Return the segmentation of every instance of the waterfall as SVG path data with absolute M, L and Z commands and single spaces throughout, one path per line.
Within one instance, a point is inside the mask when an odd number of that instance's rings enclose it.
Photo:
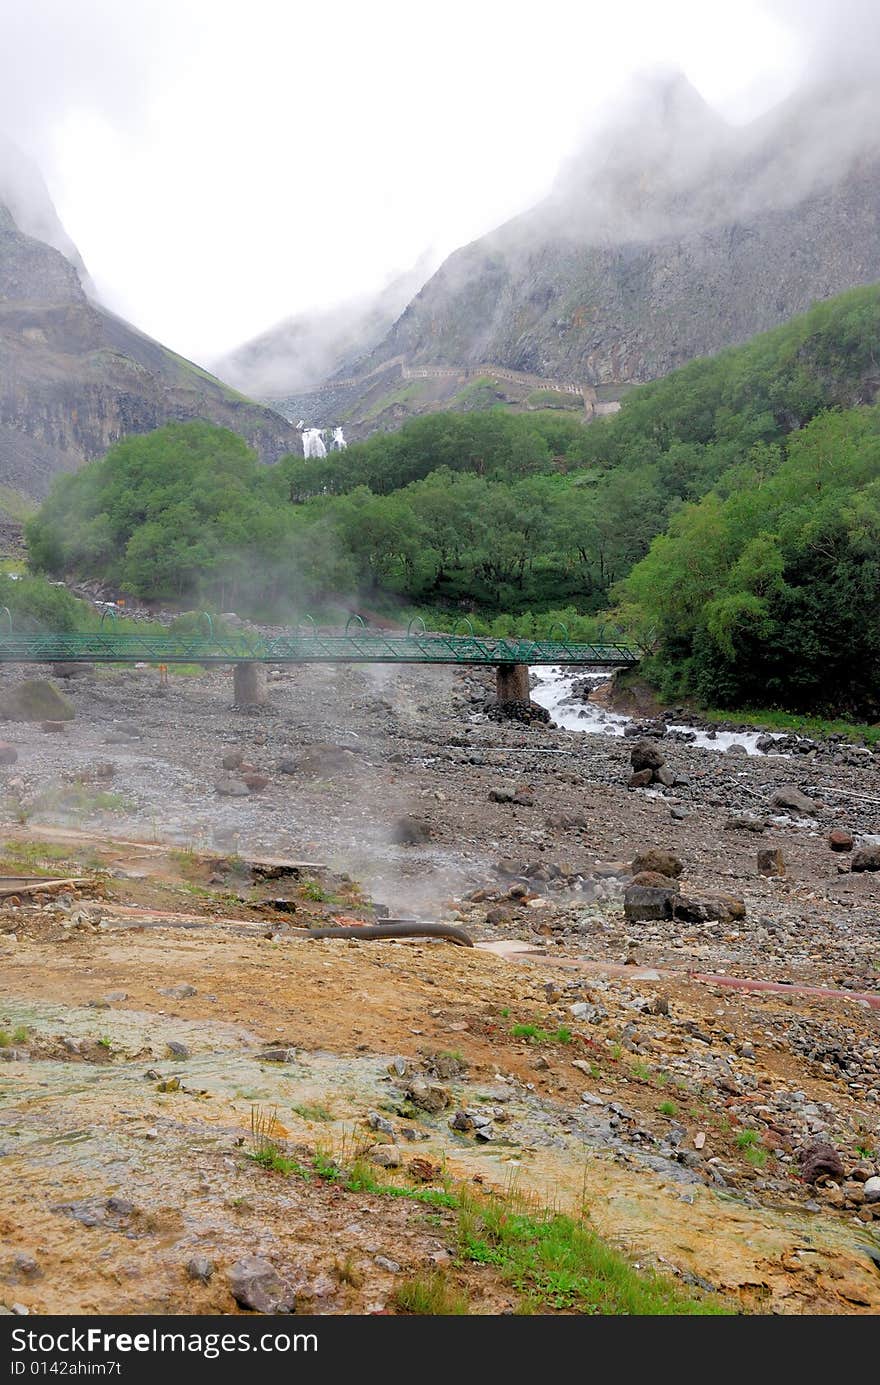
M 333 442 L 335 449 L 340 451 L 345 449 L 347 447 L 347 443 L 344 437 L 343 428 L 339 426 L 333 429 Z
M 305 428 L 302 433 L 303 449 L 304 458 L 324 458 L 328 454 L 323 438 L 321 429 L 315 428 Z

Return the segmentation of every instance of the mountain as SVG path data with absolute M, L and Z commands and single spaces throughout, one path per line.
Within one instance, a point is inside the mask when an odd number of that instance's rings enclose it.
M 170 421 L 202 418 L 229 427 L 255 447 L 264 461 L 274 461 L 288 452 L 302 452 L 299 434 L 281 415 L 244 397 L 100 306 L 80 258 L 63 229 L 39 175 L 21 155 L 0 146 L 0 484 L 26 496 L 43 497 L 55 473 L 73 469 L 99 455 L 124 434 L 146 432 Z
M 377 293 L 362 295 L 327 310 L 290 317 L 211 364 L 218 375 L 237 388 L 264 399 L 280 399 L 312 391 L 334 374 L 355 375 L 359 360 L 380 343 L 394 322 L 437 265 L 428 252 L 406 273 L 394 278 Z
M 524 383 L 569 382 L 586 391 L 586 400 L 619 398 L 629 385 L 663 376 L 690 360 L 738 343 L 843 290 L 880 280 L 880 101 L 869 88 L 810 87 L 745 128 L 730 127 L 712 110 L 681 74 L 661 73 L 641 80 L 599 134 L 565 165 L 546 201 L 448 257 L 363 364 L 361 386 L 325 384 L 314 422 L 344 422 L 355 431 L 394 426 L 406 415 L 458 403 L 469 374 L 492 379 L 492 367 L 523 375 Z M 333 409 L 342 417 L 321 417 L 321 409 Z M 505 396 L 504 376 L 493 397 Z

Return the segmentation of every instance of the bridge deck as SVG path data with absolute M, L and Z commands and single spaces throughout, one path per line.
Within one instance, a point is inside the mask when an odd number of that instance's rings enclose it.
M 178 663 L 219 664 L 254 662 L 271 664 L 292 663 L 378 663 L 578 665 L 601 667 L 625 667 L 639 662 L 637 651 L 619 643 L 581 644 L 557 640 L 496 639 L 435 634 L 384 635 L 380 634 L 326 635 L 319 632 L 275 637 L 182 635 L 167 633 L 15 633 L 0 634 L 0 663 L 42 663 L 69 662 L 174 664 Z

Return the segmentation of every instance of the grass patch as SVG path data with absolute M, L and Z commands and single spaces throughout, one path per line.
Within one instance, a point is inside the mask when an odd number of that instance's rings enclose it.
M 291 1110 L 305 1120 L 314 1121 L 328 1122 L 334 1119 L 333 1113 L 325 1106 L 319 1103 L 309 1104 L 293 1105 Z
M 5 1048 L 11 1046 L 12 1042 L 12 1036 L 7 1030 L 0 1030 L 0 1048 Z
M 671 1100 L 664 1100 L 659 1104 L 658 1109 L 660 1114 L 670 1117 L 675 1117 L 678 1113 L 678 1108 L 676 1103 Z
M 645 1064 L 641 1062 L 635 1062 L 631 1068 L 631 1072 L 639 1081 L 650 1082 L 652 1077 L 651 1069 Z
M 470 1301 L 466 1291 L 455 1286 L 446 1274 L 439 1270 L 435 1270 L 417 1275 L 405 1281 L 396 1288 L 391 1301 L 399 1311 L 416 1315 L 432 1316 L 449 1315 L 470 1315 Z
M 475 1198 L 469 1191 L 463 1193 L 458 1222 L 458 1253 L 463 1260 L 495 1266 L 503 1279 L 522 1295 L 526 1312 L 565 1311 L 598 1315 L 695 1315 L 728 1314 L 731 1310 L 721 1304 L 695 1299 L 684 1294 L 674 1282 L 650 1270 L 636 1270 L 625 1257 L 602 1240 L 585 1222 L 550 1209 L 523 1210 L 516 1199 L 493 1196 Z
M 284 1154 L 274 1138 L 275 1114 L 252 1108 L 250 1158 L 264 1168 L 280 1174 L 327 1180 L 350 1192 L 405 1199 L 456 1213 L 457 1252 L 461 1262 L 490 1265 L 521 1296 L 517 1313 L 564 1311 L 588 1314 L 687 1315 L 731 1314 L 734 1310 L 722 1302 L 691 1298 L 673 1281 L 652 1270 L 638 1269 L 597 1235 L 584 1220 L 530 1202 L 520 1194 L 476 1193 L 469 1186 L 445 1181 L 442 1188 L 379 1180 L 375 1167 L 359 1156 L 347 1168 L 321 1149 L 306 1162 Z M 469 1313 L 466 1297 L 439 1270 L 413 1277 L 400 1285 L 393 1301 L 400 1311 L 424 1314 Z
M 739 1149 L 747 1149 L 758 1144 L 759 1140 L 759 1136 L 758 1132 L 752 1129 L 744 1129 L 736 1133 L 735 1139 L 735 1143 Z
M 551 1043 L 568 1044 L 572 1042 L 573 1036 L 571 1031 L 563 1025 L 553 1031 L 548 1031 L 534 1024 L 517 1024 L 511 1027 L 511 1037 L 523 1039 L 538 1044 L 547 1044 Z
M 326 903 L 336 903 L 337 901 L 334 895 L 326 890 L 316 881 L 311 880 L 303 883 L 299 890 L 304 898 L 313 902 Z

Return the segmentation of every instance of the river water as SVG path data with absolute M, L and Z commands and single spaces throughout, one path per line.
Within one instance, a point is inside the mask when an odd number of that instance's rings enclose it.
M 548 711 L 554 724 L 563 729 L 595 734 L 622 736 L 632 719 L 574 694 L 573 687 L 582 685 L 587 677 L 597 686 L 613 677 L 613 669 L 594 669 L 586 676 L 583 671 L 562 667 L 537 666 L 531 669 L 538 682 L 531 695 L 533 701 Z M 743 746 L 749 755 L 758 755 L 757 741 L 768 733 L 762 731 L 744 732 L 709 731 L 684 724 L 671 724 L 669 730 L 689 733 L 689 744 L 723 753 L 734 743 Z

